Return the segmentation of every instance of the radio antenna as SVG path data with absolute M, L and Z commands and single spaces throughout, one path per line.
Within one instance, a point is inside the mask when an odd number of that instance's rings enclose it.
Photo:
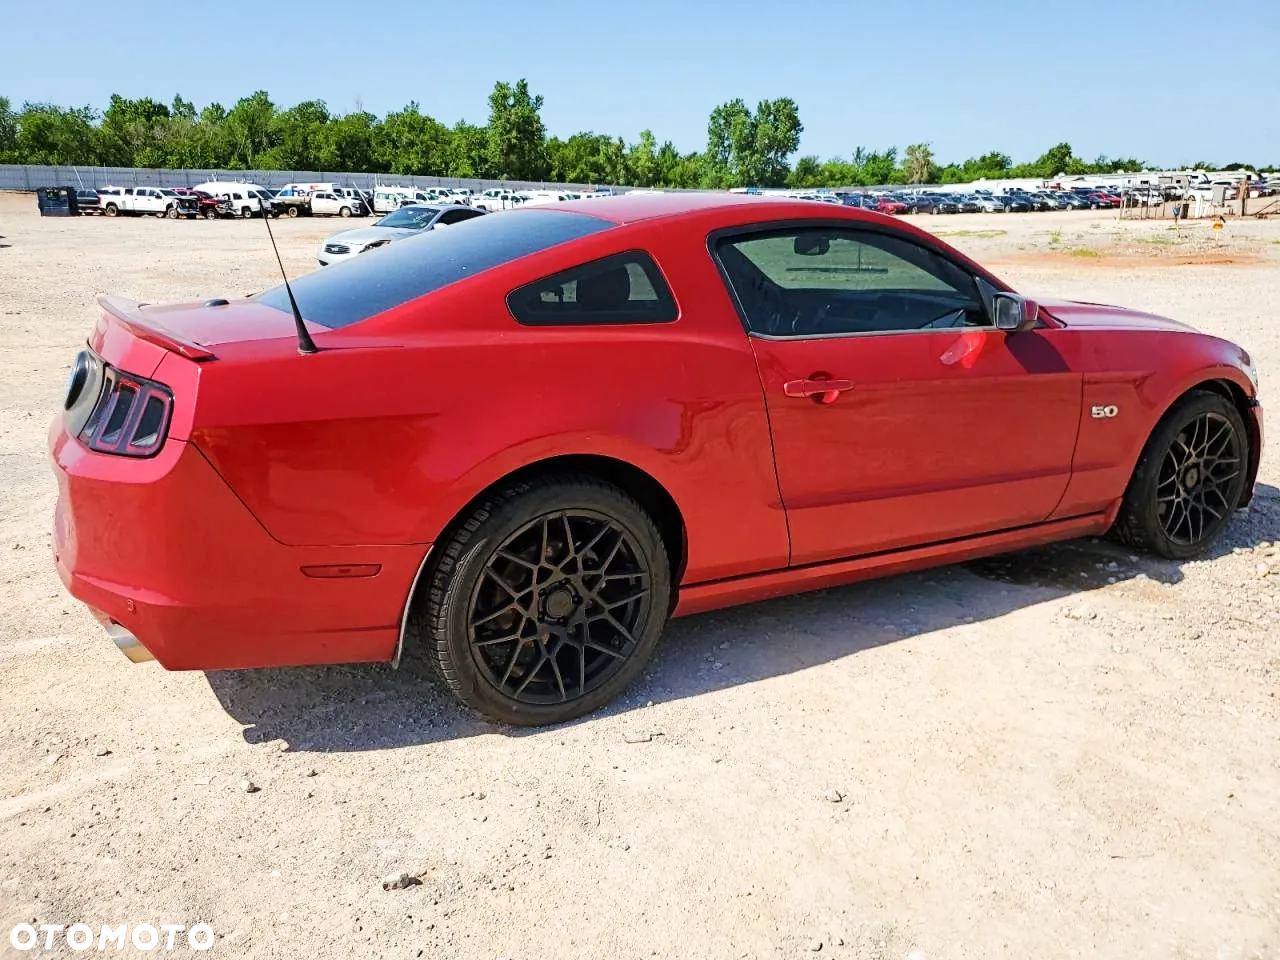
M 303 355 L 316 354 L 318 349 L 307 328 L 293 293 L 269 223 L 270 217 L 267 207 L 263 201 L 259 198 L 262 215 L 282 276 L 293 316 L 298 340 L 298 352 Z

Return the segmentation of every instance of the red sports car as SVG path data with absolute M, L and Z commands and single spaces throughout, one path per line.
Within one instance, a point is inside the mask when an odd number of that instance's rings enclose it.
M 1107 531 L 1168 558 L 1190 558 L 1211 543 L 1252 493 L 1263 436 L 1254 367 L 1243 348 L 1162 318 L 1094 304 L 1031 302 L 946 244 L 900 221 L 849 207 L 726 195 L 674 194 L 595 199 L 510 211 L 402 241 L 247 299 L 152 307 L 111 298 L 75 367 L 50 439 L 59 488 L 53 549 L 61 576 L 133 660 L 156 659 L 172 670 L 398 660 L 405 645 L 424 645 L 459 698 L 488 716 L 520 725 L 564 721 L 612 700 L 640 673 L 669 617 Z

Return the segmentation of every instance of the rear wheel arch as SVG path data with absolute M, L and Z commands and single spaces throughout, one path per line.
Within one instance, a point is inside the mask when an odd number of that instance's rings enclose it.
M 675 587 L 683 575 L 687 553 L 687 531 L 684 516 L 671 493 L 651 474 L 629 462 L 614 457 L 592 454 L 571 454 L 538 460 L 509 472 L 486 486 L 460 508 L 435 538 L 435 542 L 444 542 L 487 499 L 504 489 L 552 477 L 588 476 L 616 487 L 633 498 L 653 519 L 661 535 L 671 566 L 671 582 Z
M 683 514 L 674 498 L 662 484 L 648 472 L 624 460 L 596 454 L 575 454 L 558 456 L 535 461 L 509 472 L 486 486 L 463 505 L 437 534 L 410 588 L 402 616 L 399 639 L 393 664 L 398 664 L 410 633 L 420 633 L 421 614 L 429 600 L 429 594 L 439 556 L 436 546 L 448 543 L 484 503 L 504 491 L 535 483 L 546 483 L 561 479 L 587 478 L 601 481 L 619 489 L 637 502 L 652 519 L 659 532 L 670 565 L 671 605 L 673 610 L 687 559 L 687 533 Z

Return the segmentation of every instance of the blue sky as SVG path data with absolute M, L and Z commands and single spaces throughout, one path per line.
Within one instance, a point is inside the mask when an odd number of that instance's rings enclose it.
M 1280 164 L 1280 1 L 1236 0 L 1228 4 L 1179 0 L 1077 0 L 1050 4 L 1009 0 L 918 0 L 912 3 L 811 0 L 803 4 L 710 0 L 650 0 L 631 4 L 546 0 L 538 4 L 383 1 L 370 5 L 330 0 L 219 0 L 215 4 L 149 0 L 116 0 L 109 4 L 62 0 L 55 11 L 20 0 L 0 0 L 0 19 L 10 37 L 0 68 L 0 96 L 103 108 L 111 92 L 169 100 L 178 91 L 201 107 L 266 89 L 279 106 L 319 97 L 338 113 L 361 106 L 379 115 L 415 99 L 437 120 L 484 122 L 493 81 L 523 77 L 546 99 L 543 116 L 552 135 L 591 130 L 634 139 L 646 126 L 684 151 L 703 148 L 708 112 L 724 100 L 791 96 L 804 122 L 801 153 L 848 155 L 858 144 L 873 148 L 927 141 L 943 163 L 995 149 L 1028 161 L 1063 139 L 1088 159 L 1102 153 L 1170 164 L 1201 160 Z

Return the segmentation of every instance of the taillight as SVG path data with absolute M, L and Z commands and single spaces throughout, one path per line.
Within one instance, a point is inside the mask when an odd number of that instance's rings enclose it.
M 154 456 L 162 446 L 169 425 L 173 400 L 168 388 L 162 384 L 120 371 L 103 363 L 101 389 L 91 413 L 78 434 L 79 439 L 96 452 L 135 457 Z

